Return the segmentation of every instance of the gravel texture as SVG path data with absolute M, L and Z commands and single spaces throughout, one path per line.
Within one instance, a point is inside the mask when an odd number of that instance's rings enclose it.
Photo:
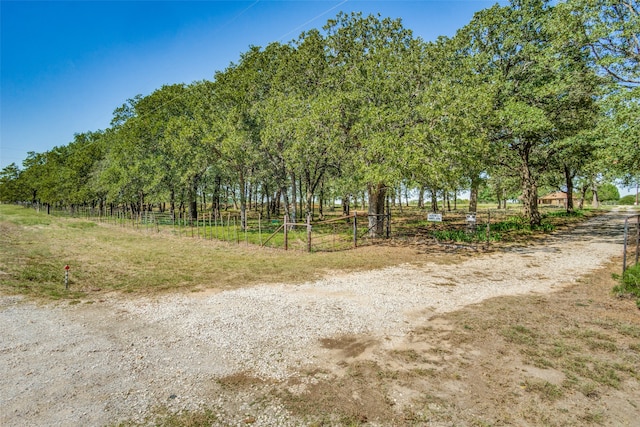
M 495 296 L 552 292 L 622 253 L 622 214 L 614 213 L 592 220 L 569 233 L 557 233 L 542 244 L 477 255 L 452 265 L 432 262 L 423 254 L 418 265 L 405 265 L 373 271 L 328 276 L 322 280 L 296 285 L 265 285 L 216 293 L 184 295 L 177 294 L 154 298 L 110 296 L 92 304 L 59 304 L 39 305 L 19 297 L 0 296 L 0 426 L 63 426 L 116 424 L 123 419 L 143 420 L 155 407 L 165 406 L 173 411 L 211 407 L 217 408 L 222 425 L 244 425 L 250 409 L 240 394 L 211 397 L 216 379 L 243 372 L 276 382 L 297 374 L 300 370 L 321 364 L 328 353 L 318 340 L 345 334 L 363 334 L 379 340 L 390 348 L 402 341 L 412 326 L 436 313 L 452 311 Z M 298 425 L 281 406 L 267 404 L 252 421 L 252 425 Z

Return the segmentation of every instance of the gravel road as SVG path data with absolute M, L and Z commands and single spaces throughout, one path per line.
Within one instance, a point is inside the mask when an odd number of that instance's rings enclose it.
M 494 296 L 552 292 L 621 254 L 623 213 L 615 212 L 594 219 L 570 232 L 551 236 L 541 245 L 516 248 L 475 256 L 452 265 L 431 262 L 423 254 L 418 265 L 410 264 L 373 271 L 328 276 L 318 281 L 295 285 L 264 285 L 223 292 L 187 295 L 177 294 L 153 298 L 110 296 L 92 304 L 36 304 L 20 297 L 0 296 L 0 426 L 65 426 L 114 424 L 123 419 L 143 419 L 154 407 L 163 406 L 176 410 L 213 406 L 220 409 L 220 418 L 228 425 L 242 425 L 242 396 L 231 402 L 226 396 L 211 402 L 211 385 L 218 378 L 242 372 L 277 381 L 296 374 L 301 369 L 320 365 L 329 352 L 320 345 L 320 339 L 343 334 L 363 334 L 379 340 L 390 348 L 401 342 L 412 326 L 436 313 L 449 312 Z M 296 425 L 282 407 L 268 406 L 252 425 Z

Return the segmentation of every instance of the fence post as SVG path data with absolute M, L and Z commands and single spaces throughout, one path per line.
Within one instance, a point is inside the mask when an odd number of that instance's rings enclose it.
M 307 248 L 308 252 L 311 252 L 311 235 L 312 231 L 311 220 L 311 215 L 309 212 L 307 215 Z
M 490 211 L 489 209 L 487 216 L 486 235 L 486 247 L 488 248 L 490 244 L 490 222 L 491 218 L 490 215 Z
M 623 257 L 623 261 L 622 272 L 623 277 L 626 270 L 627 249 L 628 229 L 628 223 L 629 217 L 627 217 L 626 219 L 625 217 L 624 234 Z
M 261 228 L 261 214 L 262 213 L 258 212 L 258 224 L 259 238 L 260 246 L 262 246 L 263 242 L 262 243 Z
M 284 242 L 285 250 L 288 250 L 288 231 L 287 216 L 285 213 L 283 222 L 284 226 Z
M 354 210 L 353 219 L 353 242 L 354 248 L 357 248 L 357 211 Z
M 218 214 L 215 210 L 214 213 L 214 223 L 216 238 L 217 240 L 221 240 L 219 238 L 218 221 Z
M 390 237 L 390 229 L 391 213 L 389 205 L 386 217 L 386 223 L 387 221 L 386 228 L 386 238 L 389 239 Z M 387 204 L 389 203 L 388 201 Z

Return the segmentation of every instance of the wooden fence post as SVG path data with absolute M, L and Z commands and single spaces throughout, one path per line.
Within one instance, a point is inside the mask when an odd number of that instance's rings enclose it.
M 489 248 L 490 242 L 490 221 L 491 223 L 490 209 L 488 212 L 486 230 L 486 247 Z
M 311 252 L 311 236 L 312 232 L 311 219 L 311 215 L 309 212 L 307 215 L 307 248 L 308 252 Z
M 353 218 L 353 244 L 354 248 L 357 248 L 357 211 L 354 211 Z
M 284 226 L 284 242 L 285 250 L 288 250 L 288 231 L 287 216 L 285 213 L 283 222 Z

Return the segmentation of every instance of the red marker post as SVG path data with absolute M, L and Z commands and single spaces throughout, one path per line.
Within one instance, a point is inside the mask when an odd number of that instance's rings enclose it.
M 68 290 L 69 286 L 69 271 L 70 267 L 69 265 L 65 265 L 64 269 L 65 271 L 65 289 Z

